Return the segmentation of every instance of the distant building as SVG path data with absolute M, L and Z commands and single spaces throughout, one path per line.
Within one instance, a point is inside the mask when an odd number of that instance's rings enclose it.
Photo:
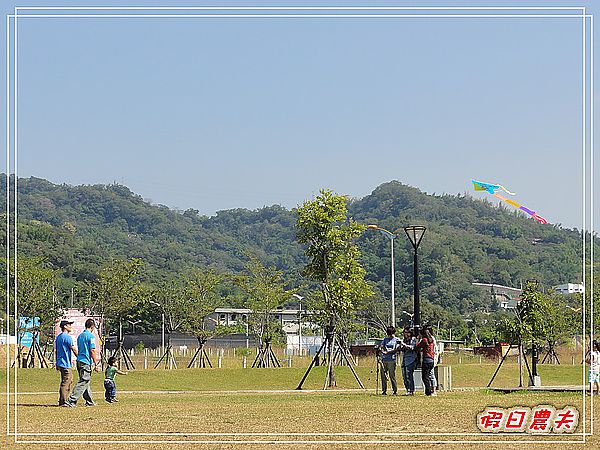
M 252 310 L 244 308 L 217 308 L 214 313 L 212 313 L 207 317 L 209 329 L 213 328 L 216 326 L 234 326 L 240 323 L 247 323 L 248 317 L 252 312 Z
M 217 326 L 233 326 L 247 323 L 249 318 L 253 313 L 252 309 L 240 308 L 217 308 L 214 313 L 210 314 L 207 318 L 209 330 Z M 299 325 L 300 313 L 302 313 L 302 321 L 303 329 L 307 328 L 314 329 L 314 324 L 308 322 L 305 318 L 307 314 L 307 310 L 291 309 L 276 309 L 271 311 L 271 315 L 279 321 L 284 332 L 288 335 L 297 335 L 299 330 Z
M 472 283 L 472 285 L 488 290 L 492 298 L 496 303 L 499 308 L 506 309 L 515 309 L 518 305 L 520 301 L 521 289 L 496 284 L 482 283 Z
M 553 287 L 552 289 L 557 293 L 562 294 L 566 294 L 583 293 L 584 291 L 584 285 L 582 284 L 568 283 L 566 284 L 558 285 Z

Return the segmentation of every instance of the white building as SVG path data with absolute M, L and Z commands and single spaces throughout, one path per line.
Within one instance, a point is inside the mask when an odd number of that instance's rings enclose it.
M 566 294 L 583 293 L 584 291 L 584 285 L 582 284 L 568 283 L 566 284 L 558 285 L 553 287 L 552 289 L 556 292 L 562 294 Z
M 248 317 L 252 312 L 250 309 L 240 308 L 217 308 L 214 313 L 210 314 L 208 317 L 214 324 L 224 326 L 233 326 L 239 323 L 247 323 Z
M 254 311 L 244 308 L 217 308 L 214 313 L 208 315 L 208 323 L 209 329 L 217 325 L 224 326 L 233 326 L 247 323 L 249 317 Z M 313 329 L 317 327 L 305 319 L 307 312 L 306 310 L 290 309 L 276 309 L 270 312 L 272 316 L 279 321 L 283 330 L 287 334 L 298 334 L 301 315 L 302 313 L 302 329 L 308 328 Z

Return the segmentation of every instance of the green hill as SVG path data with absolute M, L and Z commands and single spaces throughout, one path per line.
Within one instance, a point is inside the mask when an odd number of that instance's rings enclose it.
M 299 286 L 302 282 L 300 274 L 304 260 L 303 250 L 295 240 L 295 213 L 277 205 L 254 210 L 237 209 L 222 211 L 211 217 L 202 216 L 195 210 L 178 212 L 161 205 L 151 205 L 123 185 L 55 185 L 40 178 L 18 179 L 19 254 L 30 256 L 44 256 L 51 265 L 63 273 L 61 292 L 66 299 L 70 294 L 70 288 L 94 277 L 103 263 L 113 257 L 144 259 L 148 269 L 145 276 L 149 280 L 196 265 L 237 272 L 245 265 L 247 251 L 255 254 L 265 263 L 282 269 L 290 286 Z M 350 215 L 359 222 L 376 224 L 398 234 L 396 241 L 396 289 L 399 308 L 408 301 L 412 286 L 412 250 L 402 230 L 407 224 L 422 224 L 428 228 L 419 250 L 423 298 L 457 314 L 493 309 L 488 296 L 472 286 L 471 282 L 484 282 L 515 286 L 532 278 L 539 280 L 544 287 L 581 280 L 581 235 L 579 231 L 565 229 L 552 225 L 541 225 L 517 212 L 466 196 L 430 195 L 394 180 L 376 188 L 369 196 L 349 202 Z M 389 297 L 390 270 L 389 261 L 389 238 L 368 230 L 359 240 L 369 280 L 373 282 L 379 294 L 376 303 Z M 6 175 L 0 180 L 2 204 L 6 204 Z M 4 240 L 6 219 L 0 221 Z

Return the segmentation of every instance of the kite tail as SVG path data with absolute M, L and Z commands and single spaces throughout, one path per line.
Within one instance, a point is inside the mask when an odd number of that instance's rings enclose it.
M 516 202 L 507 199 L 499 194 L 495 193 L 493 195 L 497 198 L 524 212 L 530 215 L 533 219 L 542 224 L 548 224 L 547 220 L 540 216 L 535 212 L 523 206 Z

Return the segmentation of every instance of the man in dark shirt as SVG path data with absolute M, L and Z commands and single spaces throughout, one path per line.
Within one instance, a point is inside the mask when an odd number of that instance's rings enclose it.
M 403 351 L 402 372 L 404 383 L 406 390 L 406 395 L 414 395 L 415 388 L 414 381 L 414 372 L 417 366 L 418 358 L 418 351 L 416 348 L 416 340 L 411 329 L 408 327 L 403 330 L 403 340 L 401 344 L 401 350 Z

